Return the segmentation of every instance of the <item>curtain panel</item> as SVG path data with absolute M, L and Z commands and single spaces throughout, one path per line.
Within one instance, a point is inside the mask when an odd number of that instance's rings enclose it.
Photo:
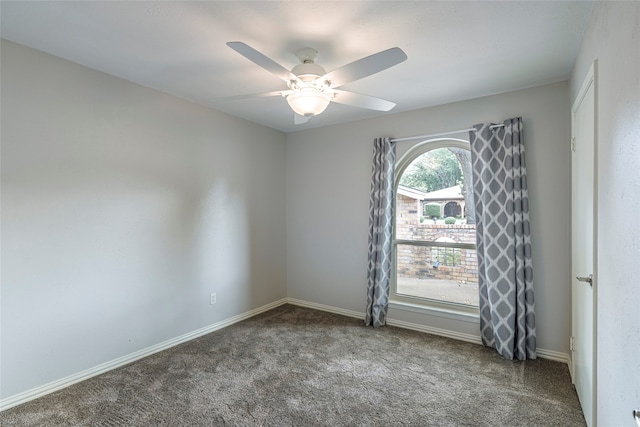
M 536 358 L 536 339 L 532 261 L 528 194 L 522 118 L 513 118 L 505 121 L 503 126 L 492 129 L 490 124 L 481 124 L 474 126 L 475 131 L 470 132 L 475 203 L 480 304 L 480 324 L 482 341 L 485 346 L 492 347 L 505 358 L 523 360 Z
M 376 327 L 385 325 L 388 308 L 392 261 L 392 235 L 394 192 L 395 155 L 395 143 L 391 142 L 390 138 L 376 138 L 374 143 L 369 215 L 368 253 L 367 292 L 367 303 L 365 317 L 365 324 Z

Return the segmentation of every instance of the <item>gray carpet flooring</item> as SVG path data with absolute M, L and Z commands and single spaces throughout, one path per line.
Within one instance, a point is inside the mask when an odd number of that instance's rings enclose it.
M 366 328 L 361 320 L 285 304 L 270 311 L 1 413 L 1 426 L 564 426 L 584 426 L 584 421 L 566 364 L 541 359 L 523 362 L 505 361 L 490 348 L 394 327 Z

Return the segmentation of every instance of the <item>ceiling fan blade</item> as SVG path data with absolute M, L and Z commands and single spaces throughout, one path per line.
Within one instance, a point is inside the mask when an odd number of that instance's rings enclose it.
M 407 59 L 407 55 L 399 47 L 394 47 L 355 61 L 330 72 L 318 79 L 318 80 L 331 82 L 331 87 L 336 88 L 348 83 L 355 81 L 384 70 L 400 63 Z
M 304 124 L 308 122 L 310 118 L 311 117 L 308 117 L 297 114 L 294 113 L 294 124 L 297 125 Z
M 284 90 L 280 91 L 276 91 L 264 93 L 256 94 L 249 94 L 233 96 L 216 98 L 212 98 L 213 101 L 230 101 L 247 99 L 267 97 L 278 96 L 285 96 L 292 92 L 291 90 Z
M 251 61 L 288 83 L 292 80 L 299 81 L 298 77 L 282 66 L 258 51 L 242 42 L 227 42 L 228 46 Z
M 388 111 L 395 107 L 395 103 L 382 99 L 358 94 L 351 92 L 339 90 L 331 90 L 334 92 L 334 96 L 331 100 L 334 102 L 346 105 L 380 111 Z

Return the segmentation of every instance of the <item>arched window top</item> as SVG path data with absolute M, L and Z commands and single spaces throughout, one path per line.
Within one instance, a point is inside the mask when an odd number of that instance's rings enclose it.
M 397 161 L 395 172 L 396 184 L 402 175 L 411 162 L 421 155 L 429 151 L 440 148 L 453 147 L 464 148 L 462 149 L 470 150 L 470 144 L 468 140 L 466 140 L 455 138 L 440 138 L 438 139 L 432 139 L 423 141 L 416 144 L 405 152 Z

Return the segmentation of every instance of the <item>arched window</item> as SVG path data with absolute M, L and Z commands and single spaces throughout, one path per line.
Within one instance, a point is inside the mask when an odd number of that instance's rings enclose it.
M 392 300 L 428 306 L 450 307 L 454 305 L 462 309 L 474 309 L 478 307 L 478 291 L 475 216 L 471 175 L 471 158 L 468 141 L 453 139 L 426 141 L 413 147 L 399 160 L 396 169 L 396 203 L 394 213 L 394 259 L 395 273 L 392 285 Z

